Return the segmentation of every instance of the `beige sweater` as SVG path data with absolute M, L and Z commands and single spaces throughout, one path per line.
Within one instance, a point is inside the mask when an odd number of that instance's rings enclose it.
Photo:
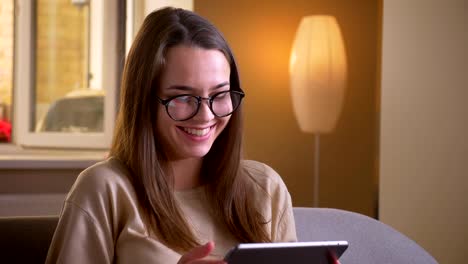
M 59 222 L 50 247 L 46 263 L 176 263 L 181 256 L 154 238 L 149 237 L 142 220 L 142 214 L 138 204 L 134 188 L 126 176 L 127 171 L 118 160 L 111 158 L 89 168 L 79 175 L 64 203 Z M 268 194 L 259 191 L 258 201 L 262 204 L 262 212 L 267 220 L 272 219 L 266 226 L 273 241 L 296 241 L 296 235 L 290 196 L 285 185 L 278 174 L 274 170 L 262 163 L 251 161 L 245 161 L 241 163 L 254 176 L 262 189 L 267 190 Z M 225 227 L 215 223 L 209 214 L 203 188 L 199 187 L 188 191 L 176 192 L 176 198 L 187 220 L 200 242 L 215 241 L 215 249 L 210 258 L 223 258 L 227 251 L 238 243 Z

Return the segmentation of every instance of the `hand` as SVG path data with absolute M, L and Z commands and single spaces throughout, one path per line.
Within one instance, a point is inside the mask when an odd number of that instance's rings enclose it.
M 215 247 L 214 242 L 208 242 L 206 244 L 192 249 L 188 252 L 183 255 L 178 262 L 178 264 L 225 264 L 227 263 L 222 260 L 207 260 L 202 258 L 204 258 L 209 255 L 209 254 L 214 248 Z

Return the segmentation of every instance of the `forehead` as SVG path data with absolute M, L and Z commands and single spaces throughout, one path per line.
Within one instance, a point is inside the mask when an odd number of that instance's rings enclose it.
M 230 65 L 224 54 L 220 51 L 215 49 L 206 49 L 194 46 L 179 45 L 168 49 L 165 58 L 165 64 L 160 81 L 161 88 L 164 89 L 172 85 L 184 85 L 199 88 L 207 88 L 218 85 L 219 83 L 228 82 L 230 74 Z

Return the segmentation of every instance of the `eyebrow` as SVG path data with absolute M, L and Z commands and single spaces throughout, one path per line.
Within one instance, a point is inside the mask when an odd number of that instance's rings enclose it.
M 196 88 L 188 86 L 182 85 L 171 85 L 173 86 L 169 86 L 166 90 L 170 91 L 172 90 L 187 91 L 191 91 L 196 90 Z M 230 84 L 230 83 L 226 81 L 226 82 L 221 83 L 209 89 L 211 90 L 215 90 L 223 87 Z

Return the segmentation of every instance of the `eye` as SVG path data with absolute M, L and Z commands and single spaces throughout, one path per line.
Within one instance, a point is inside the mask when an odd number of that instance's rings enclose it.
M 218 94 L 217 98 L 223 98 L 227 96 L 227 93 L 220 93 L 222 94 Z
M 222 98 L 229 94 L 229 91 L 224 91 L 217 93 L 215 96 L 215 98 Z
M 218 101 L 225 100 L 230 98 L 230 91 L 227 91 L 219 93 L 213 98 L 213 100 Z
M 174 97 L 169 101 L 169 106 L 173 107 L 185 105 L 193 105 L 198 103 L 196 97 L 189 95 L 182 95 Z
M 191 101 L 192 96 L 185 95 L 187 96 L 179 96 L 173 99 L 173 101 L 175 101 L 177 103 L 186 103 L 190 101 Z

